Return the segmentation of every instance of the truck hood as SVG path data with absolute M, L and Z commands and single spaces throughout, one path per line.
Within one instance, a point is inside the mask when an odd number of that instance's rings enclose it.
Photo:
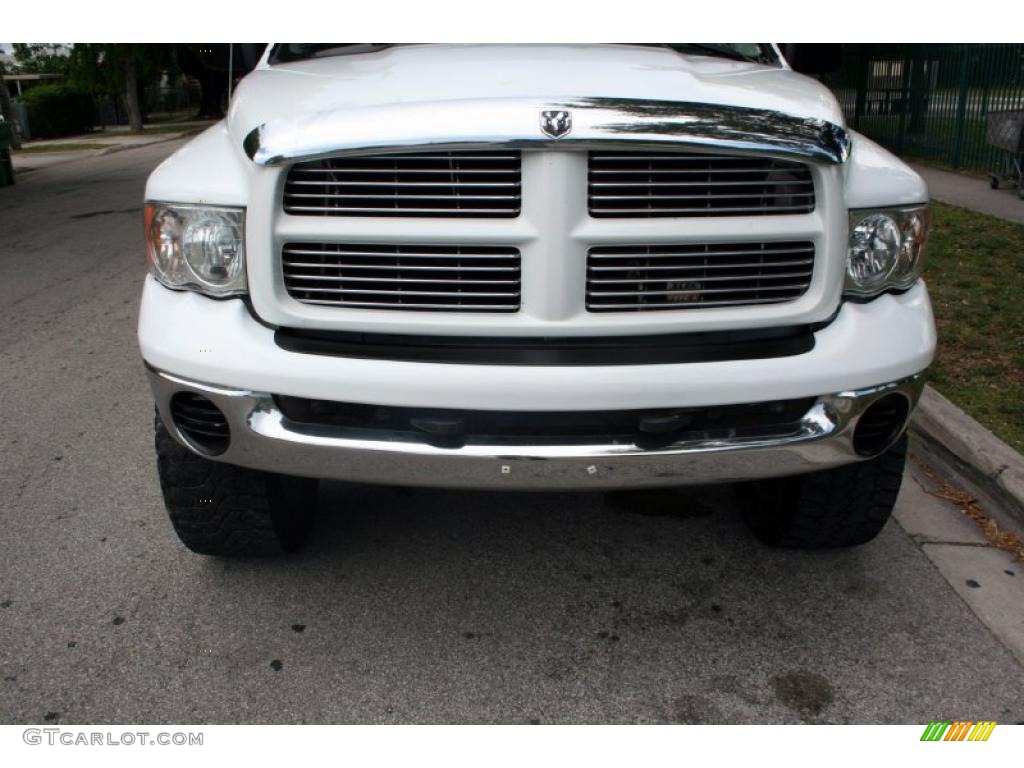
M 244 78 L 235 92 L 228 118 L 228 128 L 239 148 L 250 130 L 275 119 L 335 110 L 405 104 L 510 98 L 537 100 L 537 105 L 569 99 L 624 99 L 715 104 L 779 112 L 794 117 L 825 121 L 844 127 L 843 115 L 831 91 L 816 81 L 780 67 L 698 55 L 684 55 L 667 48 L 619 44 L 594 45 L 406 45 L 363 54 L 337 56 L 271 66 L 263 65 Z

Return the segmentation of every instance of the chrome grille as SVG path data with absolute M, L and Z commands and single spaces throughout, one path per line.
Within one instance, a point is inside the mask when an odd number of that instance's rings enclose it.
M 586 307 L 592 312 L 697 309 L 711 307 L 767 304 L 791 301 L 807 291 L 813 271 L 814 245 L 810 242 L 731 243 L 642 246 L 605 246 L 591 248 L 588 253 L 587 270 Z
M 815 204 L 813 180 L 807 167 L 797 162 L 755 157 L 672 152 L 591 152 L 589 156 L 588 199 L 590 214 L 595 217 L 684 217 L 798 214 L 813 211 Z
M 518 151 L 461 151 L 344 157 L 297 164 L 290 169 L 286 180 L 283 205 L 287 213 L 301 215 L 342 216 L 465 217 L 518 217 L 521 204 L 521 156 Z
M 282 262 L 285 287 L 291 297 L 303 303 L 338 307 L 401 310 L 486 312 L 516 312 L 520 305 L 520 253 L 512 247 L 309 243 L 288 243 L 283 246 Z

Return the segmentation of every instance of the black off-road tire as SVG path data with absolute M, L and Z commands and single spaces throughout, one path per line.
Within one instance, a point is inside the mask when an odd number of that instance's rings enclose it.
M 292 551 L 306 539 L 315 517 L 318 481 L 244 468 L 203 458 L 179 444 L 168 432 L 158 416 L 154 425 L 158 472 L 166 508 L 175 531 L 186 547 L 199 554 L 231 557 L 273 555 Z
M 850 547 L 866 543 L 878 535 L 891 515 L 900 489 L 907 451 L 907 438 L 905 434 L 888 450 L 874 459 L 820 472 L 747 484 L 739 488 L 739 498 L 745 522 L 760 541 L 771 546 L 804 549 L 816 549 Z

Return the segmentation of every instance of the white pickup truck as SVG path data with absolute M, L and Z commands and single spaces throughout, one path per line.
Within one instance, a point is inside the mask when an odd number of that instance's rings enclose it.
M 899 491 L 906 450 L 905 429 L 937 340 L 921 269 L 928 224 L 926 184 L 900 160 L 848 128 L 829 89 L 792 69 L 774 44 L 559 45 L 279 44 L 270 46 L 234 94 L 228 117 L 181 148 L 150 175 L 145 195 L 148 268 L 137 333 L 158 410 L 156 444 L 160 481 L 172 524 L 187 548 L 210 555 L 245 555 L 292 550 L 308 535 L 316 507 L 318 480 L 513 490 L 615 489 L 739 482 L 744 516 L 758 539 L 780 547 L 835 547 L 866 543 L 884 527 Z

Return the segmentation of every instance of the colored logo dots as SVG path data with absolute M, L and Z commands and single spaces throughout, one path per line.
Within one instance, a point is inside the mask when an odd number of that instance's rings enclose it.
M 930 721 L 920 739 L 922 741 L 987 741 L 997 723 L 993 721 Z

